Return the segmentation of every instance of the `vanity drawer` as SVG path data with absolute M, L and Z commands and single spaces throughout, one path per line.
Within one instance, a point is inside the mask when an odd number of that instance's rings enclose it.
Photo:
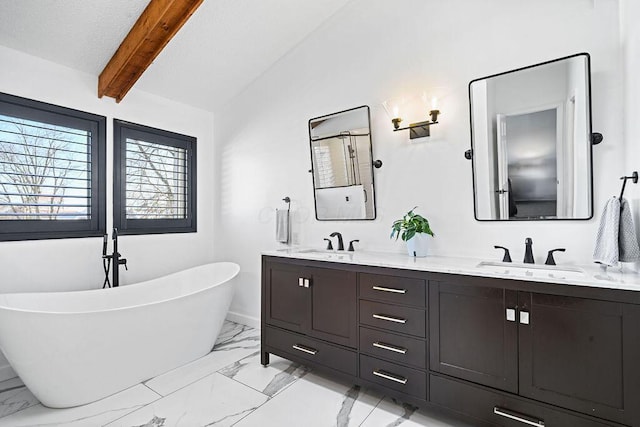
M 270 327 L 266 327 L 264 340 L 267 347 L 274 348 L 298 357 L 316 363 L 321 364 L 353 376 L 357 376 L 357 354 L 353 351 L 345 349 L 302 335 Z
M 417 367 L 422 369 L 426 369 L 427 353 L 427 343 L 423 340 L 401 336 L 391 333 L 379 331 L 363 327 L 360 327 L 360 351 L 371 355 L 381 357 Z
M 412 335 L 424 338 L 426 335 L 426 311 L 421 309 L 406 307 L 364 300 L 360 300 L 360 323 L 380 328 Z
M 369 381 L 394 390 L 426 400 L 427 392 L 427 373 L 364 355 L 360 355 L 360 377 L 365 380 Z
M 382 300 L 396 303 L 424 307 L 426 304 L 426 281 L 421 279 L 374 274 L 364 273 L 359 274 L 359 283 L 360 297 Z
M 429 379 L 430 399 L 432 403 L 470 416 L 477 419 L 491 423 L 492 425 L 510 427 L 514 426 L 537 425 L 571 427 L 594 427 L 613 426 L 618 424 L 601 422 L 575 414 L 561 411 L 552 407 L 513 397 L 440 376 L 431 375 Z M 538 424 L 541 420 L 545 424 Z

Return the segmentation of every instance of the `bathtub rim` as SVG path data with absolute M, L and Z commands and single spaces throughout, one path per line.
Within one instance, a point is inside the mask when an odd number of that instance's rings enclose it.
M 150 282 L 163 278 L 206 266 L 216 264 L 229 264 L 233 266 L 232 274 L 228 276 L 225 280 L 192 292 L 182 294 L 169 298 L 157 300 L 143 304 L 131 305 L 126 305 L 121 307 L 86 311 L 48 311 L 11 307 L 3 304 L 0 298 L 0 310 L 36 314 L 75 315 L 82 314 L 105 313 L 132 309 L 169 302 L 201 293 L 229 282 L 235 278 L 240 272 L 240 267 L 238 263 L 227 261 L 218 261 L 187 268 L 154 278 L 115 288 L 105 288 L 70 291 L 46 292 L 13 292 L 0 294 L 1 297 L 7 295 L 24 296 L 28 296 L 36 294 L 41 295 L 53 294 L 57 295 L 72 294 L 76 295 L 84 293 L 107 292 L 117 292 L 130 286 L 149 286 Z

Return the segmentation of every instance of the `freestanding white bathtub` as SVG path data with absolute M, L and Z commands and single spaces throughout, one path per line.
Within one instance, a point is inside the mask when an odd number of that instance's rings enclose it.
M 211 351 L 227 313 L 234 291 L 232 279 L 239 273 L 239 265 L 227 262 L 219 262 L 193 268 L 141 283 L 109 289 L 67 292 L 4 294 L 0 295 L 0 347 L 11 365 L 34 395 L 46 406 L 56 408 L 76 406 L 95 401 L 201 357 Z

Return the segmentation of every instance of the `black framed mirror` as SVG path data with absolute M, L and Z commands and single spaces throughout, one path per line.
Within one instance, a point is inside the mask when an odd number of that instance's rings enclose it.
M 586 52 L 473 80 L 469 85 L 471 128 L 471 149 L 465 156 L 472 159 L 475 219 L 481 221 L 512 220 L 587 220 L 593 216 L 592 141 L 590 76 L 590 56 Z
M 315 118 L 309 119 L 309 133 L 316 217 L 317 220 L 372 220 L 376 218 L 375 194 L 369 106 L 363 106 Z

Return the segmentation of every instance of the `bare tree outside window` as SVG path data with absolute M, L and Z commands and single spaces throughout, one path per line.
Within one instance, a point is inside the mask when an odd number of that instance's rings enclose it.
M 143 141 L 128 139 L 126 141 L 126 215 L 128 219 L 179 219 L 186 218 L 187 166 L 185 149 Z
M 74 129 L 0 115 L 0 220 L 32 220 L 87 219 L 90 214 L 89 204 L 90 196 L 90 138 L 87 131 Z

